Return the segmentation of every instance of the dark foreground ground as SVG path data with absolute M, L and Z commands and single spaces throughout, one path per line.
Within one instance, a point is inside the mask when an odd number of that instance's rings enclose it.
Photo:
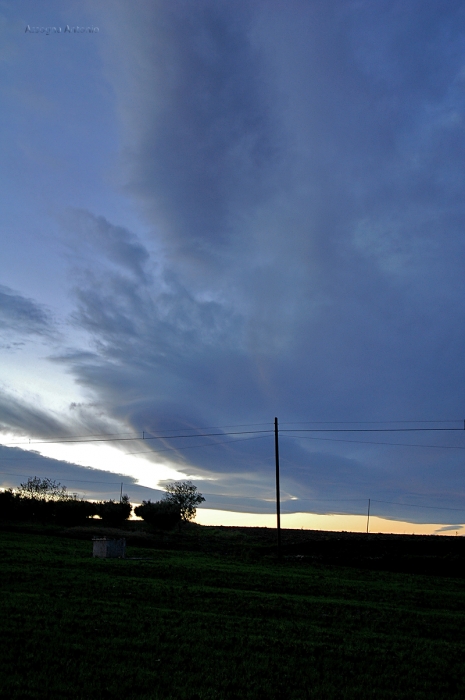
M 465 580 L 458 578 L 381 570 L 377 559 L 384 556 L 386 563 L 432 559 L 436 566 L 461 559 L 463 539 L 370 536 L 292 531 L 283 533 L 285 559 L 275 559 L 272 530 L 192 527 L 165 536 L 144 532 L 137 522 L 126 533 L 130 542 L 126 560 L 100 560 L 91 558 L 93 529 L 103 534 L 101 527 L 60 530 L 27 526 L 3 527 L 0 531 L 0 698 L 204 700 L 241 698 L 281 700 L 391 698 L 464 700 L 465 694 Z M 351 566 L 340 565 L 352 553 Z M 356 556 L 365 568 L 354 565 Z
M 452 577 L 465 577 L 465 537 L 456 536 L 406 535 L 392 535 L 283 529 L 282 534 L 282 560 L 303 564 L 317 564 L 355 567 L 364 569 L 411 573 L 419 573 Z M 164 534 L 152 531 L 142 521 L 129 521 L 122 530 L 103 528 L 98 521 L 92 521 L 85 527 L 66 528 L 42 528 L 43 533 L 48 532 L 75 538 L 89 539 L 92 535 L 125 536 L 129 545 L 161 549 L 181 550 L 220 554 L 248 561 L 261 561 L 277 557 L 276 531 L 271 528 L 201 526 L 194 524 L 187 524 L 180 529 Z
M 282 555 L 285 559 L 308 563 L 349 566 L 366 569 L 465 577 L 465 537 L 450 536 L 370 534 L 345 532 L 333 532 L 285 529 L 281 531 Z M 276 531 L 265 528 L 220 528 L 217 536 L 229 537 L 233 540 L 254 543 L 258 550 L 265 547 L 271 554 L 276 552 Z

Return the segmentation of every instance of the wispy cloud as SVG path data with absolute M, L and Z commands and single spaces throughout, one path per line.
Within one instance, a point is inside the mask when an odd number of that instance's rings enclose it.
M 442 527 L 436 530 L 436 532 L 441 533 L 439 532 L 458 531 L 462 529 L 463 529 L 463 525 L 459 524 L 454 524 L 456 525 L 450 525 Z
M 0 285 L 0 331 L 3 335 L 7 332 L 23 335 L 34 335 L 51 336 L 55 331 L 52 315 L 47 308 L 31 299 L 27 298 L 7 287 Z
M 35 405 L 30 401 L 14 395 L 3 389 L 0 392 L 0 432 L 13 432 L 20 435 L 47 437 L 51 436 L 64 435 L 68 432 L 65 422 L 61 419 L 53 415 L 53 413 L 45 407 Z
M 135 277 L 145 281 L 147 272 L 145 267 L 150 255 L 147 250 L 127 228 L 113 224 L 103 216 L 97 216 L 84 209 L 69 209 L 63 219 L 73 236 L 70 242 L 75 253 L 82 258 L 86 245 L 90 250 L 89 256 L 104 254 L 107 261 L 114 263 L 118 268 L 131 272 Z

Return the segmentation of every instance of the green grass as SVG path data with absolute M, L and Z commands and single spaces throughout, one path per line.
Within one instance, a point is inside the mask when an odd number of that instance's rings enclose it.
M 252 698 L 276 699 L 355 698 L 463 699 L 465 695 L 465 671 L 464 660 L 465 584 L 464 580 L 274 562 L 250 563 L 210 554 L 136 548 L 128 548 L 128 557 L 147 557 L 151 560 L 100 560 L 91 558 L 91 542 L 2 531 L 0 535 L 0 592 L 1 608 L 0 697 L 5 698 L 67 698 L 93 700 L 109 698 L 174 700 Z

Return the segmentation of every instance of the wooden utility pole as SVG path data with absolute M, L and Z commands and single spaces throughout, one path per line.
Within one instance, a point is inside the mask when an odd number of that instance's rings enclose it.
M 278 419 L 276 416 L 274 422 L 275 446 L 275 455 L 276 477 L 276 503 L 277 525 L 277 553 L 279 560 L 281 557 L 281 535 L 280 512 L 280 488 L 279 461 L 279 450 L 278 427 Z
M 368 499 L 368 503 L 367 520 L 367 535 L 369 532 L 369 528 L 370 510 L 370 499 Z

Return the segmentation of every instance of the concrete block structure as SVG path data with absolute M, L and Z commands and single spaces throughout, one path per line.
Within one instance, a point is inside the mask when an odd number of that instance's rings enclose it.
M 114 539 L 94 537 L 93 540 L 93 557 L 106 558 L 125 558 L 126 540 L 125 538 L 118 539 Z

